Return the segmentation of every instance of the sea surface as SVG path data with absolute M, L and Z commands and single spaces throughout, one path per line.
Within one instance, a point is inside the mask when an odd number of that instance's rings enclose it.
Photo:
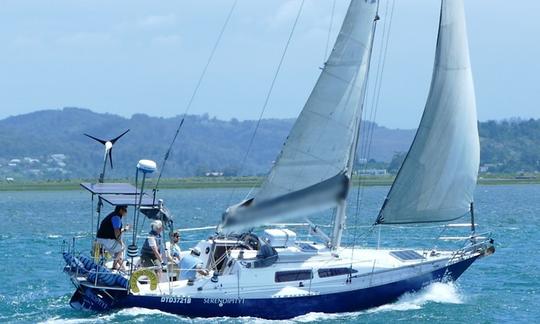
M 394 303 L 365 311 L 341 314 L 308 314 L 287 321 L 293 323 L 313 322 L 326 323 L 359 322 L 370 323 L 417 322 L 472 323 L 536 323 L 540 322 L 540 208 L 540 185 L 515 185 L 511 186 L 478 186 L 476 193 L 476 220 L 480 232 L 491 231 L 498 251 L 493 255 L 479 260 L 454 284 L 432 284 L 420 292 L 406 295 Z M 68 303 L 74 288 L 62 271 L 63 261 L 60 252 L 63 241 L 71 241 L 72 236 L 78 236 L 77 245 L 82 250 L 88 249 L 92 223 L 92 205 L 89 193 L 82 191 L 0 192 L 0 318 L 0 323 L 18 322 L 73 323 L 160 322 L 247 323 L 268 321 L 252 318 L 190 319 L 157 311 L 133 308 L 101 314 L 77 311 L 71 308 Z M 422 226 L 398 226 L 369 229 L 389 187 L 369 187 L 361 190 L 357 204 L 357 190 L 352 190 L 348 211 L 348 230 L 343 241 L 365 246 L 444 248 L 456 246 L 461 243 L 438 240 L 439 236 L 468 235 L 468 229 L 445 229 L 437 225 Z M 249 191 L 245 189 L 188 189 L 182 190 L 162 190 L 159 194 L 173 213 L 177 228 L 216 225 L 224 207 L 245 197 Z M 211 231 L 183 233 L 183 248 L 187 248 L 197 240 L 207 237 Z M 313 218 L 318 224 L 329 224 L 329 215 L 321 214 Z M 298 229 L 299 236 L 307 237 L 305 229 Z

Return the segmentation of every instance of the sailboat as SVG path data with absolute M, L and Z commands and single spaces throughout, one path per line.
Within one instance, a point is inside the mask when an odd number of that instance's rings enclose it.
M 248 316 L 270 319 L 286 319 L 312 312 L 332 313 L 357 311 L 393 302 L 405 293 L 417 291 L 434 282 L 455 281 L 475 261 L 494 252 L 493 241 L 489 235 L 478 235 L 475 230 L 473 197 L 479 165 L 479 142 L 474 92 L 462 0 L 442 0 L 434 66 L 430 91 L 416 136 L 374 223 L 378 226 L 438 222 L 446 223 L 470 215 L 471 232 L 463 245 L 454 250 L 434 250 L 402 248 L 368 248 L 341 244 L 346 225 L 347 205 L 359 137 L 359 132 L 378 14 L 379 3 L 375 0 L 352 0 L 332 51 L 305 105 L 286 140 L 276 161 L 259 190 L 251 197 L 225 210 L 214 234 L 196 244 L 192 251 L 200 251 L 199 260 L 206 273 L 191 281 L 169 275 L 167 265 L 163 266 L 161 276 L 138 265 L 136 236 L 128 249 L 129 271 L 113 272 L 103 260 L 77 252 L 72 245 L 64 251 L 65 269 L 77 289 L 70 302 L 74 308 L 103 311 L 132 307 L 142 307 L 191 317 Z M 84 188 L 111 205 L 130 204 L 150 218 L 166 219 L 167 226 L 172 228 L 172 219 L 161 202 L 128 184 L 83 184 Z M 299 240 L 294 231 L 277 223 L 300 219 L 333 209 L 333 230 L 328 234 L 311 222 L 306 223 L 319 242 Z M 153 171 L 142 163 L 141 172 Z

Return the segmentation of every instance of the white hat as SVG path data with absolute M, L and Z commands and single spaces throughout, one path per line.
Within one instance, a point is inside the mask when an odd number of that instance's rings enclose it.
M 161 229 L 163 226 L 162 222 L 160 220 L 156 220 L 151 223 L 151 228 L 153 231 L 157 231 Z
M 191 254 L 193 254 L 197 256 L 200 256 L 201 253 L 199 249 L 195 247 L 191 249 Z

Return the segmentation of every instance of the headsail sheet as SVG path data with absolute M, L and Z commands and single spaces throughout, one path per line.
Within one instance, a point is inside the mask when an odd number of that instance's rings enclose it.
M 257 205 L 269 205 L 264 203 L 316 185 L 343 173 L 346 168 L 361 114 L 361 107 L 364 95 L 374 23 L 377 7 L 377 0 L 352 0 L 331 54 L 323 69 L 319 78 L 303 109 L 295 123 L 269 175 L 256 195 L 250 208 Z M 288 208 L 282 213 L 298 216 L 300 211 L 312 212 L 312 207 L 301 204 L 287 204 Z M 335 207 L 338 201 L 334 200 L 332 204 L 325 204 L 325 208 Z M 231 207 L 225 215 L 232 212 Z M 240 207 L 233 210 L 239 211 Z M 283 218 L 283 214 L 277 216 Z
M 396 224 L 446 221 L 458 218 L 468 213 L 478 175 L 480 149 L 479 142 L 474 89 L 469 57 L 463 4 L 463 0 L 443 0 L 442 5 L 435 61 L 430 91 L 422 118 L 413 143 L 378 216 L 377 223 L 384 224 Z

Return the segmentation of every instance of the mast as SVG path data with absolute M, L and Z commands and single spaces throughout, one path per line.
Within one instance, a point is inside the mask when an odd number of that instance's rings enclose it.
M 346 209 L 347 201 L 346 197 L 340 200 L 336 208 L 332 238 L 331 243 L 331 247 L 336 250 L 340 245 L 344 228 L 346 221 Z M 353 167 L 357 150 L 359 136 L 360 116 L 357 120 L 355 140 L 353 142 L 347 166 L 346 175 L 349 180 L 349 189 L 352 184 L 352 179 Z
M 342 236 L 346 221 L 346 215 L 347 197 L 345 197 L 340 200 L 336 208 L 333 232 L 331 243 L 331 248 L 336 249 L 340 247 Z M 350 151 L 347 163 L 346 175 L 349 180 L 349 190 L 352 185 L 352 178 L 354 166 L 354 162 L 356 158 L 357 151 L 360 134 L 361 114 L 358 114 L 355 124 L 355 136 L 350 148 Z M 377 7 L 373 23 L 372 35 L 370 39 L 369 49 L 367 59 L 367 65 L 366 80 L 363 84 L 361 96 L 362 100 L 360 101 L 358 109 L 362 112 L 365 101 L 365 97 L 367 86 L 367 79 L 369 76 L 374 39 L 374 35 L 376 30 L 376 22 L 380 19 L 378 15 L 379 3 L 377 1 Z
M 475 227 L 474 210 L 474 202 L 472 202 L 470 203 L 470 207 L 471 225 L 471 235 L 474 235 L 475 233 Z

